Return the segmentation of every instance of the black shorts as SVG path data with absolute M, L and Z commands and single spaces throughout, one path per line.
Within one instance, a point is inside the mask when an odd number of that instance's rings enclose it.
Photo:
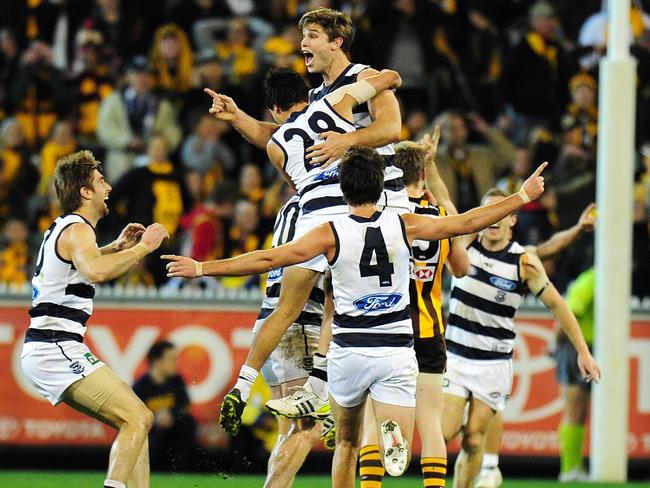
M 445 372 L 447 359 L 445 337 L 438 336 L 433 338 L 420 338 L 416 337 L 414 340 L 414 347 L 420 373 L 426 373 L 441 374 Z
M 578 358 L 578 354 L 572 343 L 568 340 L 558 342 L 555 354 L 556 364 L 556 377 L 559 384 L 564 386 L 579 385 L 584 391 L 590 391 L 592 385 L 583 380 L 577 362 Z

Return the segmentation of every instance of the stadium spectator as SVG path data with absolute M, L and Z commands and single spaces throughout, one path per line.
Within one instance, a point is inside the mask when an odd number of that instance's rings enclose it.
M 168 23 L 158 28 L 155 33 L 152 45 L 150 57 L 157 88 L 163 91 L 174 101 L 182 101 L 181 96 L 189 90 L 192 84 L 193 55 L 187 34 L 174 23 Z
M 44 194 L 54 174 L 57 161 L 62 157 L 77 151 L 77 142 L 74 135 L 74 129 L 70 121 L 60 121 L 53 128 L 51 136 L 45 143 L 41 151 L 40 172 L 40 182 L 38 188 L 39 194 Z
M 191 204 L 183 179 L 170 160 L 168 145 L 164 136 L 157 134 L 150 138 L 145 166 L 135 168 L 124 174 L 113 187 L 109 201 L 123 222 L 139 222 L 146 226 L 154 222 L 160 222 L 169 233 L 170 239 L 164 243 L 160 250 L 153 253 L 147 258 L 146 267 L 153 275 L 156 285 L 161 285 L 165 279 L 164 267 L 159 258 L 160 253 L 167 253 L 176 249 L 176 237 L 181 217 Z
M 38 171 L 31 162 L 29 152 L 26 146 L 22 129 L 19 123 L 14 119 L 6 119 L 0 129 L 0 223 L 10 218 L 26 218 L 26 202 L 35 189 L 38 182 Z
M 8 112 L 15 115 L 23 130 L 28 145 L 32 148 L 39 148 L 44 139 L 48 137 L 54 124 L 68 113 L 70 107 L 64 74 L 52 64 L 52 50 L 50 46 L 42 41 L 38 40 L 31 43 L 30 47 L 23 53 L 20 66 L 8 89 L 7 97 L 8 107 Z
M 178 370 L 178 350 L 170 341 L 159 341 L 152 346 L 147 354 L 148 371 L 134 382 L 133 389 L 136 394 L 154 414 L 154 423 L 149 434 L 149 447 L 151 468 L 155 470 L 185 471 L 193 467 L 193 457 L 197 442 L 196 422 L 190 411 L 190 400 L 185 382 Z
M 5 117 L 6 107 L 6 103 L 7 89 L 13 79 L 18 71 L 19 65 L 19 59 L 20 51 L 14 34 L 9 28 L 4 28 L 0 30 L 0 120 Z
M 128 67 L 125 87 L 112 93 L 103 100 L 100 106 L 98 132 L 99 141 L 108 148 L 104 164 L 104 170 L 108 181 L 114 183 L 127 171 L 132 168 L 136 156 L 143 153 L 152 134 L 157 133 L 163 134 L 170 149 L 175 149 L 181 141 L 182 134 L 172 104 L 156 95 L 152 90 L 154 81 L 147 59 L 143 56 L 136 56 Z
M 463 212 L 478 205 L 483 194 L 495 184 L 497 174 L 508 169 L 515 158 L 515 148 L 501 132 L 495 128 L 489 126 L 486 121 L 476 114 L 469 114 L 466 119 L 463 115 L 457 112 L 446 112 L 441 117 L 440 124 L 442 130 L 441 135 L 441 142 L 436 161 L 439 173 L 449 190 L 451 200 L 455 202 L 459 212 Z M 468 144 L 468 119 L 472 124 L 474 129 L 486 139 L 487 144 Z
M 570 77 L 576 70 L 576 64 L 571 59 L 557 37 L 559 26 L 559 20 L 553 7 L 545 1 L 538 1 L 529 10 L 530 30 L 526 35 L 512 50 L 507 56 L 502 77 L 502 87 L 504 100 L 509 104 L 512 138 L 517 143 L 525 143 L 531 130 L 537 126 L 548 127 L 564 108 L 567 102 L 566 88 Z
M 45 195 L 37 195 L 34 203 L 32 215 L 29 227 L 31 234 L 31 241 L 37 246 L 43 235 L 51 225 L 63 212 L 54 187 L 54 182 L 51 180 L 46 189 Z
M 258 232 L 258 227 L 260 220 L 259 209 L 257 205 L 250 200 L 240 199 L 235 206 L 232 224 L 226 236 L 224 247 L 224 257 L 234 257 L 255 250 L 260 249 L 265 236 L 261 236 Z M 242 277 L 225 277 L 221 279 L 223 285 L 230 288 L 249 288 L 257 286 L 260 282 L 259 275 L 253 275 Z
M 103 154 L 103 148 L 97 139 L 97 130 L 100 102 L 112 92 L 115 86 L 114 76 L 111 72 L 111 60 L 104 55 L 104 41 L 100 32 L 87 29 L 81 29 L 76 36 L 76 53 L 73 65 L 73 77 L 70 81 L 73 95 L 73 107 L 75 126 L 80 144 L 84 147 L 93 149 L 98 154 Z
M 571 78 L 568 85 L 571 96 L 571 100 L 560 120 L 560 128 L 563 129 L 570 127 L 574 127 L 578 129 L 573 135 L 576 144 L 587 150 L 593 159 L 596 155 L 596 144 L 598 125 L 598 111 L 596 103 L 596 91 L 597 87 L 595 79 L 586 73 L 581 73 Z
M 180 26 L 186 34 L 190 34 L 196 22 L 201 19 L 210 18 L 225 18 L 230 17 L 232 13 L 226 2 L 214 0 L 184 0 L 176 3 L 171 12 L 170 18 Z M 200 50 L 194 40 L 193 36 L 189 36 L 193 50 Z
M 24 221 L 17 219 L 10 219 L 4 226 L 2 233 L 2 243 L 0 246 L 0 283 L 14 287 L 20 287 L 27 283 L 28 278 L 31 274 L 30 264 L 31 260 L 29 251 L 28 240 L 28 228 Z
M 224 176 L 232 176 L 236 174 L 237 169 L 237 161 L 235 155 L 228 145 L 221 141 L 222 135 L 230 130 L 230 126 L 226 123 L 215 118 L 206 112 L 197 122 L 192 133 L 185 138 L 181 151 L 181 159 L 186 170 L 192 170 L 200 172 L 207 192 L 209 192 L 216 182 L 222 180 Z
M 6 27 L 11 27 L 15 34 L 19 46 L 22 50 L 26 49 L 29 44 L 36 40 L 41 40 L 47 43 L 52 43 L 59 13 L 61 7 L 57 2 L 35 1 L 28 2 L 20 0 L 8 0 L 4 9 L 0 13 L 6 13 L 6 18 L 0 18 L 0 23 Z

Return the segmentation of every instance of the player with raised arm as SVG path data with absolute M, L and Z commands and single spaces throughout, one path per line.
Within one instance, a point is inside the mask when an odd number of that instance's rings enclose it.
M 477 237 L 467 237 L 471 267 L 467 276 L 452 281 L 452 291 L 446 337 L 448 355 L 447 370 L 443 387 L 443 434 L 447 443 L 462 430 L 461 450 L 455 465 L 454 487 L 470 488 L 480 469 L 484 446 L 484 438 L 490 422 L 497 412 L 502 412 L 511 391 L 513 378 L 512 358 L 515 333 L 513 319 L 525 293 L 528 289 L 549 308 L 579 352 L 578 365 L 582 375 L 597 382 L 600 376 L 598 365 L 591 355 L 576 320 L 557 290 L 549 280 L 539 258 L 511 239 L 511 229 L 515 222 L 513 214 L 487 228 Z M 492 189 L 484 196 L 483 203 L 487 205 L 497 203 L 508 197 L 500 190 Z M 469 406 L 467 421 L 463 424 L 467 402 Z
M 547 163 L 542 164 L 516 194 L 495 204 L 475 209 L 460 215 L 433 219 L 427 216 L 377 211 L 376 202 L 383 190 L 383 159 L 367 147 L 349 150 L 340 164 L 340 184 L 351 214 L 320 225 L 303 236 L 277 248 L 249 253 L 234 258 L 201 263 L 187 257 L 166 255 L 168 275 L 192 278 L 203 275 L 247 275 L 308 261 L 320 255 L 326 256 L 332 276 L 335 309 L 332 343 L 329 354 L 329 386 L 337 422 L 336 447 L 332 469 L 333 487 L 353 487 L 363 408 L 369 391 L 377 421 L 384 466 L 391 475 L 401 475 L 408 465 L 415 412 L 415 395 L 417 368 L 414 351 L 408 292 L 410 249 L 413 240 L 438 240 L 473 232 L 499 220 L 543 192 L 543 179 L 540 175 Z
M 317 101 L 308 104 L 308 88 L 303 78 L 289 69 L 275 69 L 267 74 L 263 86 L 267 105 L 275 121 L 282 124 L 267 144 L 267 152 L 271 162 L 300 195 L 300 216 L 297 223 L 296 236 L 301 236 L 319 224 L 330 220 L 336 215 L 347 214 L 347 208 L 339 183 L 338 167 L 335 163 L 324 169 L 319 165 L 312 165 L 305 159 L 305 148 L 319 141 L 322 131 L 346 133 L 356 130 L 352 123 L 353 109 L 390 89 L 399 88 L 401 81 L 398 73 L 388 70 L 358 82 L 344 85 Z M 267 319 L 256 335 L 245 364 L 242 368 L 235 389 L 227 395 L 222 404 L 221 420 L 227 431 L 239 421 L 252 384 L 258 372 L 287 329 L 297 318 L 308 299 L 310 291 L 321 273 L 326 271 L 328 262 L 320 255 L 313 260 L 284 270 L 278 306 Z M 319 391 L 309 393 L 309 398 L 304 397 L 305 412 L 323 420 L 330 412 L 326 389 Z M 320 368 L 325 359 L 316 355 L 315 366 Z
M 422 445 L 420 461 L 424 487 L 441 487 L 445 485 L 447 462 L 446 447 L 441 428 L 443 374 L 446 368 L 446 352 L 442 306 L 442 278 L 445 264 L 456 277 L 464 276 L 469 268 L 469 258 L 462 240 L 457 238 L 437 241 L 414 241 L 412 246 L 410 284 L 411 315 L 414 335 L 414 346 L 419 371 L 417 379 L 416 412 L 416 425 Z M 428 133 L 422 144 L 406 141 L 396 145 L 395 164 L 402 170 L 413 213 L 430 216 L 434 218 L 457 212 L 435 167 L 435 157 L 440 130 L 436 128 L 432 138 Z M 379 448 L 373 411 L 367 404 L 364 419 L 363 438 L 359 461 L 361 488 L 381 488 L 384 474 L 384 468 L 376 464 L 379 459 Z M 427 180 L 437 189 L 440 200 L 434 205 L 424 188 Z
M 101 248 L 96 244 L 95 226 L 108 212 L 107 202 L 111 188 L 100 171 L 100 166 L 89 151 L 79 151 L 59 160 L 54 177 L 55 188 L 64 213 L 46 231 L 40 248 L 32 281 L 32 306 L 29 312 L 31 318 L 21 356 L 22 369 L 38 391 L 54 405 L 64 402 L 76 410 L 91 416 L 118 430 L 117 436 L 112 445 L 105 488 L 149 487 L 149 458 L 147 436 L 153 421 L 153 415 L 125 382 L 91 352 L 83 343 L 87 323 L 93 311 L 94 284 L 114 279 L 159 247 L 163 239 L 169 237 L 164 227 L 156 222 L 145 229 L 141 224 L 128 224 L 114 242 Z

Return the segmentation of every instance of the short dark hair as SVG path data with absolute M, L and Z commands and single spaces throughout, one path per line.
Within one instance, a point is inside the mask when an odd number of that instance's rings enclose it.
M 402 179 L 405 186 L 416 184 L 420 182 L 422 173 L 426 165 L 427 150 L 425 146 L 411 141 L 403 141 L 396 146 L 395 151 L 395 157 L 394 162 L 395 166 L 401 169 L 403 173 Z
M 238 185 L 230 180 L 226 180 L 216 183 L 206 200 L 219 205 L 224 205 L 230 203 L 234 205 L 238 197 Z
M 264 94 L 266 107 L 271 110 L 275 105 L 283 111 L 289 110 L 294 105 L 301 102 L 308 102 L 309 92 L 309 87 L 303 77 L 291 69 L 285 68 L 271 68 L 266 75 L 262 85 Z
M 66 156 L 60 159 L 57 163 L 54 176 L 54 183 L 57 195 L 64 213 L 70 213 L 75 211 L 81 206 L 82 202 L 80 191 L 82 187 L 92 188 L 92 181 L 95 169 L 101 171 L 100 163 L 96 161 L 93 155 L 90 151 L 82 150 Z
M 148 352 L 146 357 L 148 364 L 151 365 L 154 361 L 158 360 L 163 357 L 164 354 L 167 350 L 175 348 L 175 345 L 169 341 L 165 340 L 156 342 L 152 345 Z
M 383 158 L 373 149 L 365 147 L 355 147 L 348 150 L 341 160 L 339 165 L 340 171 L 340 186 L 346 201 L 349 205 L 356 206 L 372 203 L 376 203 L 379 199 L 383 190 L 385 162 Z
M 306 13 L 300 18 L 299 27 L 302 31 L 307 24 L 315 24 L 321 27 L 331 41 L 338 37 L 342 38 L 342 42 L 341 49 L 347 52 L 350 48 L 354 38 L 354 28 L 350 16 L 340 11 L 328 8 L 320 8 Z

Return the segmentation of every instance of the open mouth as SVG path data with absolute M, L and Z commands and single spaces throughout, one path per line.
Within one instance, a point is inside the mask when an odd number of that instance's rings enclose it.
M 302 52 L 303 58 L 304 56 L 305 65 L 308 67 L 310 67 L 313 61 L 314 56 L 311 52 L 304 50 Z
M 488 229 L 492 229 L 497 230 L 499 229 L 499 225 L 498 224 L 494 224 L 490 226 L 489 225 Z

